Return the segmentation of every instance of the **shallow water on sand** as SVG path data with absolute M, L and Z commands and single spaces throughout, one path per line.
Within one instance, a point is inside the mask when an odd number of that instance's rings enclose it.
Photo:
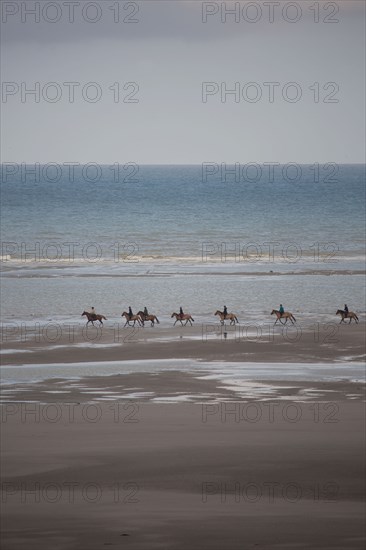
M 20 382 L 25 383 L 56 378 L 76 379 L 91 376 L 106 376 L 115 374 L 146 373 L 156 373 L 168 370 L 188 372 L 200 377 L 225 381 L 234 380 L 236 384 L 250 380 L 275 380 L 279 381 L 292 380 L 334 381 L 338 380 L 361 381 L 365 380 L 365 370 L 363 362 L 350 364 L 340 362 L 335 364 L 317 363 L 288 363 L 284 364 L 223 362 L 217 361 L 207 362 L 188 359 L 158 359 L 160 360 L 117 361 L 70 363 L 61 363 L 6 366 L 2 368 L 2 384 L 10 384 Z

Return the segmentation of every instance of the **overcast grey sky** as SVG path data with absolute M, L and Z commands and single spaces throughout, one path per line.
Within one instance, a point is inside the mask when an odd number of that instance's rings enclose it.
M 2 162 L 79 162 L 161 164 L 216 162 L 336 162 L 340 163 L 365 162 L 365 55 L 365 2 L 361 1 L 316 2 L 305 0 L 294 2 L 225 2 L 226 9 L 237 8 L 232 16 L 221 9 L 222 2 L 178 1 L 129 1 L 101 0 L 97 2 L 31 1 L 23 2 L 2 2 Z M 25 94 L 39 83 L 39 95 Z M 225 89 L 236 89 L 236 94 L 225 94 Z M 74 102 L 69 100 L 74 89 Z

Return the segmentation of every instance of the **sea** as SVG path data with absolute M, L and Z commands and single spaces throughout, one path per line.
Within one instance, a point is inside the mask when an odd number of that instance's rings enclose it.
M 69 164 L 27 165 L 2 164 L 1 193 L 1 319 L 3 323 L 33 319 L 42 322 L 80 319 L 82 311 L 94 307 L 109 318 L 118 318 L 130 305 L 135 312 L 146 306 L 170 327 L 171 313 L 182 308 L 204 322 L 213 320 L 215 311 L 225 305 L 242 320 L 268 321 L 271 310 L 282 305 L 304 319 L 320 318 L 336 321 L 335 312 L 345 304 L 362 316 L 365 311 L 365 165 L 237 165 L 231 166 L 222 164 L 149 166 L 130 163 L 126 165 Z

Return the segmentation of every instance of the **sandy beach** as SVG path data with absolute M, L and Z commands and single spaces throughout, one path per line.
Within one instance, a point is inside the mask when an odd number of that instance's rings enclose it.
M 359 361 L 365 359 L 365 323 L 363 319 L 358 325 L 341 324 L 337 321 L 309 321 L 295 325 L 273 326 L 273 322 L 265 324 L 250 323 L 223 327 L 216 323 L 197 323 L 192 327 L 167 326 L 143 327 L 124 327 L 122 323 L 108 323 L 102 329 L 95 327 L 85 328 L 85 324 L 78 324 L 71 328 L 67 323 L 51 323 L 42 325 L 37 322 L 20 324 L 5 323 L 2 328 L 2 365 L 40 364 L 97 361 L 114 361 L 183 358 L 203 360 L 274 362 L 330 362 L 338 360 Z
M 115 331 L 106 327 L 95 345 L 76 333 L 71 344 L 66 337 L 56 344 L 38 340 L 36 332 L 24 341 L 18 336 L 4 342 L 2 357 L 4 380 L 1 409 L 3 461 L 2 475 L 3 549 L 98 549 L 107 547 L 143 549 L 262 548 L 356 549 L 365 547 L 363 489 L 365 457 L 364 327 L 364 322 L 354 326 L 339 326 L 334 343 L 326 341 L 329 334 L 306 329 L 296 341 L 285 339 L 280 327 L 273 337 L 252 341 L 237 332 L 202 331 L 202 327 L 145 329 L 133 332 L 133 341 L 115 342 Z
M 3 468 L 3 549 L 99 549 L 109 546 L 113 548 L 235 549 L 252 548 L 356 549 L 364 547 L 363 487 L 364 463 L 364 402 L 337 399 L 338 411 L 334 422 L 327 422 L 323 416 L 318 423 L 303 406 L 303 418 L 296 422 L 289 421 L 280 414 L 253 422 L 243 416 L 237 423 L 232 407 L 218 409 L 198 404 L 156 404 L 144 403 L 119 409 L 110 404 L 99 406 L 98 421 L 93 420 L 96 410 L 77 411 L 72 418 L 66 405 L 59 405 L 59 422 L 50 421 L 54 411 L 38 408 L 32 417 L 21 406 L 16 410 L 10 408 L 2 424 L 2 436 L 7 448 Z

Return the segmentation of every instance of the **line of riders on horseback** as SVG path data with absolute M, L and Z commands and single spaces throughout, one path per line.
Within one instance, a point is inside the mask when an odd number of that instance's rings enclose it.
M 134 327 L 137 321 L 139 326 L 144 326 L 144 323 L 150 321 L 152 327 L 156 321 L 159 325 L 159 321 L 156 315 L 149 314 L 147 307 L 145 306 L 143 312 L 141 309 L 137 314 L 133 314 L 131 306 L 128 308 L 128 312 L 124 311 L 121 316 L 126 319 L 125 325 L 131 326 L 132 322 Z M 296 321 L 293 314 L 284 310 L 283 306 L 281 303 L 278 310 L 273 309 L 271 314 L 276 316 L 275 326 L 279 322 L 285 325 L 289 319 L 293 325 Z M 181 306 L 178 313 L 172 312 L 171 318 L 175 318 L 174 326 L 179 321 L 183 327 L 188 323 L 192 326 L 192 321 L 194 322 L 192 315 L 184 312 Z M 217 310 L 214 316 L 219 316 L 221 324 L 224 325 L 226 320 L 230 320 L 230 325 L 234 325 L 239 322 L 237 316 L 233 313 L 228 313 L 226 305 L 224 306 L 223 311 Z M 81 315 L 87 317 L 87 326 L 90 322 L 94 327 L 94 321 L 99 321 L 100 325 L 103 325 L 103 321 L 108 319 L 103 315 L 97 314 L 93 306 L 89 312 L 85 311 Z M 348 309 L 346 303 L 343 310 L 338 309 L 335 315 L 340 315 L 341 319 L 340 323 L 345 322 L 345 319 L 349 318 L 349 325 L 353 319 L 357 324 L 359 320 L 356 314 Z M 185 321 L 184 326 L 182 321 Z

